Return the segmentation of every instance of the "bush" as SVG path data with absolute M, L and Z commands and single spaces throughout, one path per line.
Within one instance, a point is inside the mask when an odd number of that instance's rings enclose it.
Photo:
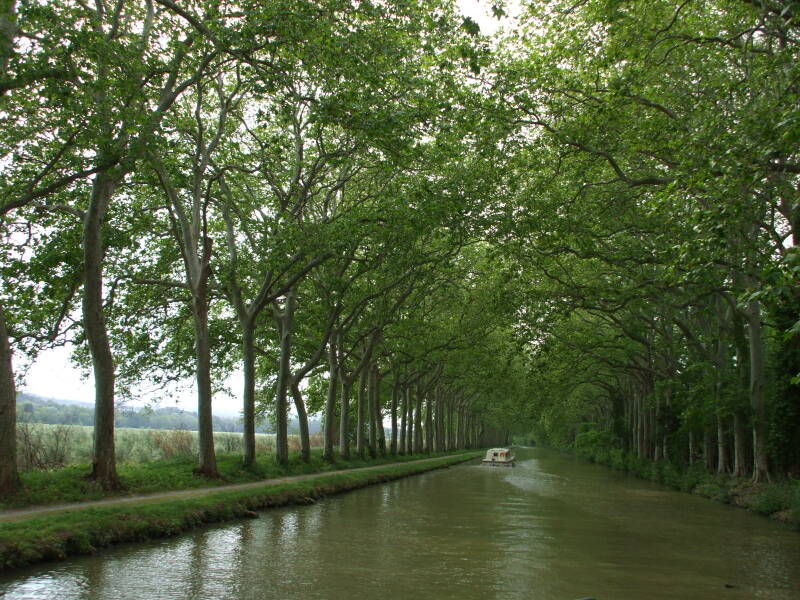
M 64 467 L 68 461 L 68 453 L 71 443 L 73 428 L 65 425 L 52 426 L 48 427 L 26 423 L 20 423 L 17 428 L 17 447 L 18 465 L 21 470 L 49 470 Z
M 196 455 L 196 450 L 195 437 L 188 431 L 180 429 L 170 431 L 168 430 L 150 430 L 150 437 L 153 444 L 161 453 L 162 459 L 185 458 Z
M 777 482 L 767 485 L 761 489 L 751 497 L 748 503 L 748 508 L 761 514 L 768 515 L 788 510 L 796 513 L 798 508 L 800 508 L 800 483 L 796 480 L 786 480 L 788 481 Z

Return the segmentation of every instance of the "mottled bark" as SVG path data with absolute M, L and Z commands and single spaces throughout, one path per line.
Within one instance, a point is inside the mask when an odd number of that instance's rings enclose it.
M 346 460 L 350 458 L 349 429 L 349 404 L 352 387 L 352 383 L 350 379 L 344 375 L 341 377 L 342 383 L 342 388 L 340 412 L 339 451 L 341 458 Z
M 416 454 L 422 453 L 423 449 L 423 440 L 422 421 L 423 417 L 422 412 L 422 393 L 421 386 L 418 385 L 416 392 L 414 416 L 414 435 L 413 452 Z
M 401 408 L 400 406 L 401 414 L 400 420 L 399 441 L 398 452 L 402 455 L 406 455 L 406 435 L 407 425 L 408 403 L 408 384 L 403 384 L 401 391 Z
M 300 457 L 303 462 L 310 462 L 310 441 L 308 419 L 306 407 L 299 386 L 300 380 L 292 379 L 290 386 L 292 396 L 298 416 L 300 443 Z
M 753 414 L 753 453 L 754 457 L 753 480 L 757 482 L 769 480 L 769 470 L 766 445 L 766 415 L 764 391 L 764 371 L 763 346 L 760 304 L 757 300 L 751 300 L 748 304 L 746 312 L 746 318 L 748 326 L 750 362 L 750 397 Z
M 207 477 L 219 477 L 216 461 L 213 431 L 211 370 L 211 358 L 210 341 L 208 327 L 208 313 L 209 309 L 204 280 L 202 288 L 193 294 L 192 307 L 195 330 L 196 372 L 196 378 L 198 389 L 198 439 L 199 461 L 197 472 Z
M 323 458 L 331 462 L 334 458 L 333 452 L 335 443 L 335 426 L 334 428 L 337 393 L 339 382 L 339 368 L 337 358 L 337 335 L 332 335 L 329 341 L 328 350 L 328 355 L 329 377 L 325 411 L 324 441 Z
M 357 403 L 356 452 L 360 458 L 364 458 L 366 453 L 365 427 L 367 396 L 367 390 L 369 370 L 363 367 L 360 374 Z
M 746 420 L 739 411 L 734 413 L 734 459 L 733 476 L 738 477 L 744 477 L 748 474 L 750 461 L 748 459 L 747 445 L 748 438 L 747 433 Z
M 379 453 L 384 457 L 387 453 L 387 449 L 385 432 L 383 424 L 383 411 L 380 400 L 381 396 L 381 387 L 382 377 L 378 374 L 376 368 L 376 402 L 375 407 L 378 449 Z
M 749 393 L 749 384 L 750 378 L 749 367 L 749 349 L 745 334 L 745 323 L 739 311 L 733 311 L 733 338 L 736 351 L 736 368 L 739 385 L 740 393 L 737 397 L 737 407 L 734 413 L 734 476 L 741 477 L 747 476 L 753 463 L 750 454 L 750 442 L 752 438 L 748 433 L 747 426 L 749 411 L 749 405 L 746 398 Z
M 0 304 L 0 498 L 8 498 L 16 494 L 19 488 L 19 478 L 17 468 L 16 441 L 16 393 L 12 360 L 12 352 L 9 341 L 9 336 L 4 315 L 3 308 Z
M 368 421 L 369 427 L 368 448 L 370 456 L 374 459 L 377 455 L 377 422 L 378 418 L 377 411 L 377 367 L 373 362 L 366 367 L 368 376 Z
M 437 390 L 435 397 L 434 412 L 435 431 L 434 444 L 434 452 L 442 452 L 444 448 L 444 434 L 443 411 L 443 402 L 441 390 Z
M 279 369 L 276 394 L 276 461 L 283 466 L 287 466 L 289 458 L 288 451 L 288 413 L 287 390 L 290 380 L 291 341 L 294 324 L 295 297 L 294 291 L 290 291 L 286 296 L 284 309 L 278 317 L 280 341 L 280 350 Z
M 94 181 L 89 206 L 85 215 L 83 230 L 84 290 L 82 306 L 84 329 L 92 360 L 95 389 L 95 403 L 93 461 L 90 477 L 98 482 L 103 489 L 112 490 L 121 488 L 116 472 L 114 431 L 115 403 L 115 368 L 107 332 L 103 304 L 103 262 L 104 258 L 103 227 L 110 200 L 119 182 L 119 175 L 104 172 L 97 175 Z
M 255 359 L 255 347 L 254 343 L 255 329 L 254 323 L 250 320 L 246 320 L 241 323 L 243 338 L 242 346 L 243 355 L 244 390 L 243 399 L 243 439 L 244 451 L 243 462 L 245 467 L 252 467 L 255 463 Z
M 433 399 L 431 394 L 428 395 L 425 401 L 425 453 L 431 453 L 433 449 L 434 432 L 433 427 Z
M 391 421 L 391 439 L 389 451 L 390 455 L 395 456 L 398 452 L 398 422 L 397 417 L 398 399 L 400 392 L 400 382 L 396 380 L 392 388 L 391 405 L 390 409 L 391 413 L 390 415 Z

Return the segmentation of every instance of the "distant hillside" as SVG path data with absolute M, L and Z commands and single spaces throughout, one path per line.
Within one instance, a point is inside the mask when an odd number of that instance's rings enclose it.
M 19 392 L 17 399 L 17 415 L 20 422 L 93 426 L 94 412 L 93 405 L 85 402 L 56 400 Z M 150 409 L 146 407 L 129 407 L 116 410 L 116 426 L 122 428 L 176 429 L 197 430 L 197 413 L 191 412 L 175 407 L 163 407 Z M 214 431 L 223 432 L 242 432 L 242 424 L 237 418 L 214 417 Z M 312 434 L 320 431 L 320 422 L 312 420 L 308 425 Z M 272 433 L 272 429 L 267 423 L 256 428 L 259 433 Z M 290 425 L 290 429 L 297 426 L 294 420 Z

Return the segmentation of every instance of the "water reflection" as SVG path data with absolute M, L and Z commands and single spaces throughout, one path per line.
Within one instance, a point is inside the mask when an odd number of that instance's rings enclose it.
M 516 469 L 462 466 L 338 496 L 315 505 L 267 511 L 257 520 L 208 528 L 180 538 L 111 549 L 102 556 L 82 558 L 0 577 L 0 596 L 6 598 L 113 599 L 142 598 L 228 598 L 260 600 L 284 598 L 424 598 L 568 600 L 588 596 L 611 599 L 795 599 L 800 597 L 800 535 L 742 511 L 619 476 L 601 468 L 538 449 L 518 452 L 522 459 Z

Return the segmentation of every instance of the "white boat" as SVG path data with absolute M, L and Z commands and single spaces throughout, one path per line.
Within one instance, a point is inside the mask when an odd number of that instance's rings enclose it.
M 482 461 L 482 464 L 492 466 L 504 466 L 511 467 L 515 466 L 515 457 L 512 450 L 508 448 L 493 448 L 488 450 L 485 457 Z

